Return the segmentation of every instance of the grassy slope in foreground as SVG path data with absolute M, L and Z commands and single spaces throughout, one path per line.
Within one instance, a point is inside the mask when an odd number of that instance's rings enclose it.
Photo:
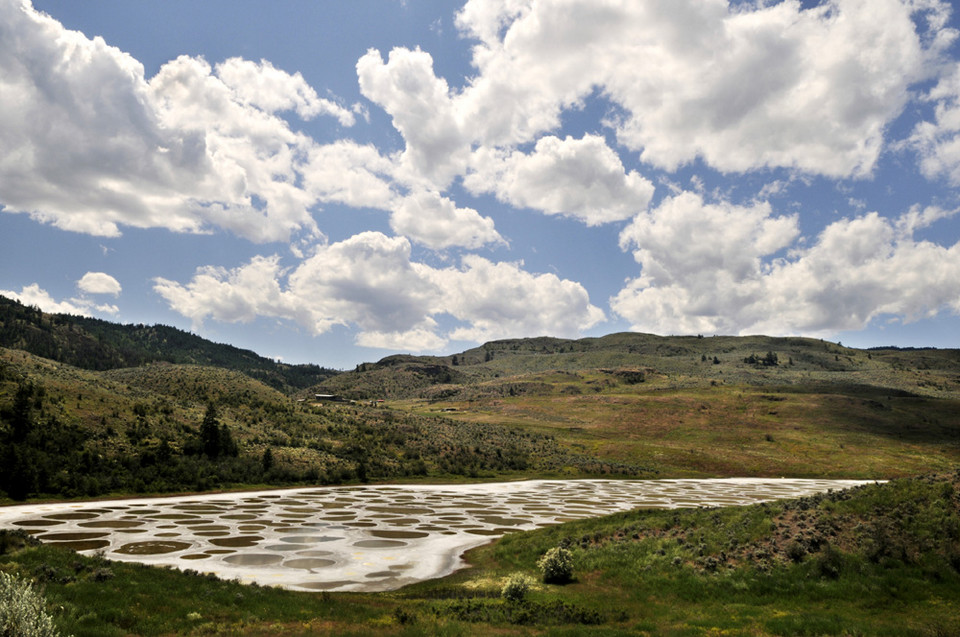
M 445 578 L 382 595 L 298 593 L 218 581 L 197 575 L 86 558 L 53 547 L 31 547 L 0 557 L 0 568 L 34 578 L 43 583 L 49 605 L 62 629 L 79 637 L 186 634 L 305 635 L 332 634 L 445 635 L 503 634 L 702 635 L 952 635 L 960 630 L 960 474 L 902 480 L 798 500 L 722 509 L 629 512 L 512 535 L 467 554 L 474 567 Z M 537 577 L 536 558 L 559 544 L 573 553 L 574 581 L 564 586 L 536 584 L 523 602 L 510 602 L 499 597 L 503 579 L 514 572 Z

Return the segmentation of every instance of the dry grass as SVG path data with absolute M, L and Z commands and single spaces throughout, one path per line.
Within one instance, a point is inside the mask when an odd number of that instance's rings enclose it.
M 650 390 L 645 386 L 627 393 L 620 387 L 597 394 L 506 397 L 471 401 L 425 403 L 411 400 L 402 407 L 416 411 L 455 409 L 449 416 L 462 421 L 505 424 L 552 435 L 570 448 L 620 462 L 628 462 L 658 469 L 662 476 L 772 476 L 895 477 L 950 469 L 960 461 L 960 404 L 959 400 L 888 396 L 881 390 L 857 390 L 856 394 L 822 393 L 815 387 L 806 392 L 800 388 L 712 387 L 700 389 Z

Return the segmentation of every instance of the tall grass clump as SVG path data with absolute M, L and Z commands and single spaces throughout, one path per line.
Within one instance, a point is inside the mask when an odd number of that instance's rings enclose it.
M 60 633 L 54 626 L 52 617 L 46 612 L 44 596 L 36 591 L 31 583 L 12 574 L 0 572 L 0 637 L 59 637 Z

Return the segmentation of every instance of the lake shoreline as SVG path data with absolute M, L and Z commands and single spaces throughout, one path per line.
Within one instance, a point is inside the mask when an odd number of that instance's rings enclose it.
M 16 505 L 0 508 L 0 526 L 23 528 L 42 541 L 90 553 L 102 550 L 108 559 L 166 566 L 214 574 L 218 577 L 300 590 L 383 591 L 447 575 L 466 566 L 462 556 L 467 551 L 512 532 L 633 509 L 736 506 L 870 484 L 878 481 L 750 478 L 684 479 L 650 480 L 526 480 L 477 483 L 353 485 L 264 489 L 249 491 Z

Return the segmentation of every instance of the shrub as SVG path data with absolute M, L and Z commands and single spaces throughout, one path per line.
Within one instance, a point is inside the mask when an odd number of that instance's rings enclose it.
M 793 541 L 786 548 L 786 556 L 792 561 L 796 563 L 801 562 L 807 553 L 807 549 L 801 542 Z
M 505 599 L 511 602 L 520 602 L 524 600 L 530 588 L 532 582 L 529 577 L 521 573 L 515 573 L 507 577 L 501 589 L 501 596 Z
M 397 606 L 393 612 L 393 617 L 396 622 L 401 625 L 410 625 L 416 623 L 417 618 L 415 614 L 406 610 L 402 606 Z
M 45 611 L 45 598 L 34 589 L 32 584 L 12 574 L 0 572 L 0 635 L 23 637 L 59 637 L 59 633 L 53 624 L 52 617 Z
M 549 583 L 562 584 L 571 581 L 573 572 L 573 564 L 572 553 L 567 549 L 560 547 L 556 547 L 549 550 L 538 560 L 537 565 L 540 569 L 542 573 L 544 582 Z
M 836 579 L 840 576 L 843 566 L 843 557 L 842 553 L 828 543 L 826 547 L 817 558 L 815 563 L 816 571 L 822 578 Z

